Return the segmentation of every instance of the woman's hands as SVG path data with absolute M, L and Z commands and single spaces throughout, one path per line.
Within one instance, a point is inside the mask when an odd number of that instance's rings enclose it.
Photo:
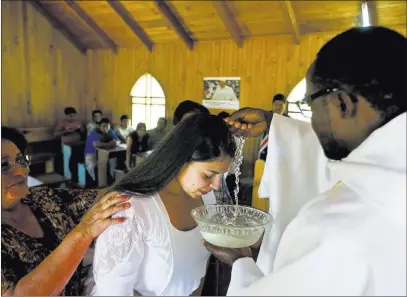
M 124 222 L 125 218 L 121 217 L 117 218 L 112 218 L 112 214 L 113 215 L 130 207 L 130 203 L 126 202 L 130 199 L 130 196 L 124 195 L 117 192 L 111 192 L 106 195 L 91 208 L 85 215 L 80 222 L 73 231 L 77 232 L 86 237 L 92 240 L 101 234 L 105 229 L 114 224 L 119 224 Z

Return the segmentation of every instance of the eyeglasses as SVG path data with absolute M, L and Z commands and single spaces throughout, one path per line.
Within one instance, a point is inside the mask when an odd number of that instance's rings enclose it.
M 338 88 L 328 88 L 319 91 L 308 96 L 300 100 L 295 102 L 295 104 L 298 108 L 303 116 L 307 118 L 310 118 L 311 116 L 304 113 L 305 110 L 308 113 L 312 112 L 311 111 L 311 102 L 316 99 L 323 96 L 339 90 Z
M 10 163 L 6 161 L 1 163 L 1 169 L 2 173 L 9 173 L 14 167 L 15 169 L 16 164 L 18 164 L 23 167 L 26 168 L 28 168 L 31 164 L 31 157 L 30 157 L 26 155 L 18 154 L 16 157 L 15 161 L 14 163 Z

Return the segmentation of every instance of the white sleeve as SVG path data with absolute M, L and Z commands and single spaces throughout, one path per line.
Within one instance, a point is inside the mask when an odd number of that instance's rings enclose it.
M 267 276 L 263 276 L 259 269 L 255 265 L 254 261 L 247 259 L 240 259 L 235 262 L 232 269 L 231 280 L 227 295 L 232 296 L 349 296 L 358 296 L 363 295 L 369 279 L 369 273 L 368 266 L 358 248 L 350 242 L 341 238 L 321 243 L 313 243 L 317 245 L 313 247 L 308 246 L 309 249 L 299 249 L 294 246 L 284 246 L 284 259 L 280 266 Z
M 143 223 L 136 214 L 133 207 L 114 216 L 127 217 L 124 223 L 111 226 L 99 236 L 96 242 L 94 259 L 93 263 L 94 287 L 91 294 L 95 296 L 132 296 L 134 287 L 136 283 L 140 265 L 142 263 L 144 255 L 144 244 L 142 237 L 141 230 L 143 230 Z
M 238 101 L 238 99 L 235 93 L 233 88 L 231 86 L 232 99 L 231 97 L 232 100 L 230 101 Z

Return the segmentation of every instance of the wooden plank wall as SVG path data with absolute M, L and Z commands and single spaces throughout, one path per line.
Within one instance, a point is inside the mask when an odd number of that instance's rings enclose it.
M 171 117 L 177 105 L 182 101 L 188 99 L 202 103 L 203 83 L 203 77 L 214 76 L 236 76 L 241 77 L 241 107 L 247 106 L 271 109 L 273 95 L 278 92 L 287 94 L 304 76 L 315 55 L 322 45 L 336 33 L 330 34 L 316 34 L 303 37 L 301 45 L 294 45 L 291 36 L 263 37 L 246 41 L 242 49 L 238 49 L 233 41 L 222 41 L 198 43 L 193 51 L 188 51 L 184 44 L 161 44 L 156 46 L 151 54 L 142 46 L 131 49 L 120 49 L 117 55 L 107 50 L 89 51 L 89 97 L 94 107 L 100 107 L 111 111 L 116 122 L 122 113 L 131 113 L 130 90 L 138 78 L 146 72 L 150 73 L 161 83 L 167 98 L 166 111 L 167 117 Z M 245 175 L 251 175 L 258 150 L 258 139 L 247 142 L 245 146 L 245 160 L 244 171 Z M 211 110 L 216 114 L 221 110 Z
M 87 56 L 80 54 L 77 49 L 49 24 L 47 20 L 26 1 L 2 1 L 2 124 L 20 127 L 32 127 L 51 126 L 62 116 L 64 106 L 74 106 L 83 120 L 90 118 L 91 109 L 99 108 L 112 115 L 112 120 L 117 123 L 122 113 L 131 114 L 130 90 L 138 78 L 146 72 L 151 73 L 161 84 L 167 96 L 166 114 L 170 118 L 179 102 L 188 99 L 202 103 L 203 77 L 212 76 L 241 76 L 241 107 L 248 106 L 270 109 L 272 96 L 277 92 L 288 93 L 304 76 L 307 69 L 317 52 L 324 43 L 339 32 L 316 33 L 303 36 L 299 45 L 294 44 L 291 36 L 272 36 L 258 37 L 245 41 L 243 48 L 238 48 L 232 40 L 198 42 L 193 51 L 188 50 L 183 43 L 157 44 L 151 54 L 143 45 L 127 49 L 121 48 L 116 55 L 111 50 L 89 50 Z M 245 147 L 245 163 L 243 173 L 251 176 L 258 149 L 258 140 L 250 140 Z M 396 28 L 405 35 L 407 31 L 403 28 Z M 221 110 L 212 110 L 215 114 Z
M 304 76 L 319 49 L 338 32 L 316 33 L 303 36 L 300 45 L 294 45 L 291 36 L 277 36 L 259 37 L 245 41 L 243 48 L 239 49 L 232 40 L 228 40 L 197 43 L 193 51 L 189 51 L 184 44 L 156 44 L 152 54 L 148 52 L 145 47 L 141 46 L 130 49 L 120 49 L 117 55 L 108 50 L 95 50 L 89 51 L 88 75 L 89 79 L 88 99 L 93 109 L 97 107 L 110 112 L 113 116 L 113 121 L 117 122 L 121 114 L 131 114 L 130 90 L 139 77 L 147 72 L 153 75 L 161 84 L 166 95 L 166 114 L 168 118 L 172 117 L 174 110 L 179 103 L 187 99 L 202 103 L 203 83 L 203 78 L 211 76 L 236 76 L 241 77 L 241 107 L 249 106 L 267 109 L 271 109 L 273 95 L 280 92 L 287 95 L 290 91 Z M 259 142 L 258 138 L 247 142 L 245 146 L 243 171 L 244 175 L 253 175 L 253 163 L 257 157 Z M 402 33 L 406 36 L 405 28 L 395 28 Z M 210 110 L 215 114 L 221 110 Z
M 87 57 L 81 54 L 69 41 L 50 25 L 48 21 L 26 1 L 1 1 L 2 11 L 2 125 L 8 125 L 16 127 L 37 127 L 53 125 L 57 119 L 64 116 L 63 111 L 65 106 L 74 106 L 83 120 L 86 116 L 86 83 Z

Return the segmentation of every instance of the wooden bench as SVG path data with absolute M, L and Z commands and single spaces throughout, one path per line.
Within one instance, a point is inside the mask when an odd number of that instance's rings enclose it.
M 66 144 L 62 144 L 63 163 L 64 177 L 70 179 L 73 181 L 77 182 L 79 181 L 78 176 L 78 164 L 84 162 L 84 155 L 85 145 L 86 145 L 85 141 L 80 141 L 72 143 Z
M 36 128 L 18 128 L 19 131 L 22 132 L 26 139 L 28 143 L 28 144 L 41 142 L 59 140 L 60 138 L 55 136 L 53 132 L 53 127 L 38 127 Z
M 39 180 L 41 182 L 45 185 L 52 186 L 64 187 L 66 183 L 68 183 L 70 180 L 59 174 L 55 173 L 45 173 L 47 174 L 37 175 L 36 174 L 35 179 Z
M 54 172 L 54 163 L 56 155 L 55 153 L 32 153 L 31 155 L 30 153 L 31 159 L 31 164 L 34 165 L 41 164 L 45 164 L 45 173 L 50 173 Z
M 56 137 L 53 132 L 53 127 L 38 127 L 36 128 L 19 128 L 18 130 L 23 133 L 28 143 L 27 154 L 31 156 L 32 160 L 31 168 L 31 175 L 45 185 L 61 185 L 70 180 L 58 173 L 60 168 L 62 172 L 62 156 L 61 141 L 60 137 Z M 59 164 L 59 159 L 61 159 L 61 164 Z

